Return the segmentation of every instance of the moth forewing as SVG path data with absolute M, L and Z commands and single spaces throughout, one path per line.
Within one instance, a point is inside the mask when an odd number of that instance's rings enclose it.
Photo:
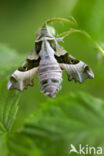
M 29 86 L 33 86 L 33 82 L 34 76 L 38 69 L 38 67 L 36 68 L 34 68 L 30 70 L 24 72 L 17 70 L 12 74 L 8 83 L 8 88 L 9 90 L 14 89 L 16 89 L 22 91 L 28 87 Z
M 31 52 L 29 56 L 26 58 L 29 60 L 38 60 L 39 56 L 35 50 L 35 49 L 34 47 L 33 52 Z

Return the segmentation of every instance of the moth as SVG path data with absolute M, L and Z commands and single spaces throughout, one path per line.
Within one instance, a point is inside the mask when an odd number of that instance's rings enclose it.
M 70 81 L 75 80 L 73 81 L 81 83 L 87 79 L 88 78 L 93 80 L 94 76 L 93 72 L 89 66 L 83 62 L 79 60 L 78 60 L 72 56 L 59 45 L 60 38 L 57 38 L 53 36 L 50 32 L 47 27 L 43 27 L 45 28 L 41 28 L 38 34 L 35 42 L 35 46 L 32 53 L 28 56 L 23 65 L 18 68 L 11 76 L 8 83 L 8 88 L 9 90 L 14 89 L 18 89 L 16 90 L 22 91 L 28 87 L 29 86 L 33 86 L 34 82 L 34 75 L 37 73 L 41 87 L 41 91 L 46 95 L 50 97 L 55 97 L 57 92 L 61 89 L 62 75 L 62 71 L 65 70 L 68 76 L 68 80 Z

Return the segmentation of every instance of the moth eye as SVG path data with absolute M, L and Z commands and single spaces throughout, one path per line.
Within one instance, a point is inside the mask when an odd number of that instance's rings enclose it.
M 44 80 L 40 83 L 43 85 L 47 83 L 49 81 L 45 80 Z
M 57 83 L 60 82 L 56 79 L 52 79 L 50 80 L 54 83 Z

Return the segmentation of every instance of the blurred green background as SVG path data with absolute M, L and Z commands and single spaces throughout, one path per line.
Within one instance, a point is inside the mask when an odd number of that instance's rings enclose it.
M 12 72 L 22 63 L 29 54 L 33 48 L 36 36 L 36 33 L 39 29 L 44 21 L 50 18 L 55 17 L 61 17 L 68 18 L 72 16 L 77 20 L 79 25 L 79 29 L 82 29 L 88 32 L 92 37 L 92 38 L 103 46 L 104 44 L 104 0 L 44 0 L 21 0 L 23 1 L 17 0 L 11 0 L 7 1 L 0 1 L 0 44 L 0 72 L 3 73 L 1 77 L 1 86 L 4 82 L 4 87 L 8 95 L 7 86 L 7 81 Z M 104 99 L 104 58 L 100 54 L 95 48 L 91 42 L 86 39 L 86 37 L 82 35 L 77 33 L 72 33 L 69 37 L 65 38 L 64 43 L 60 44 L 70 53 L 75 57 L 87 63 L 93 70 L 95 77 L 93 80 L 87 80 L 81 85 L 74 82 L 69 82 L 67 78 L 66 73 L 63 73 L 63 78 L 62 89 L 57 96 L 56 100 L 69 95 L 70 92 L 74 93 L 79 91 L 86 92 L 96 97 Z M 29 115 L 35 111 L 40 108 L 40 104 L 45 102 L 50 99 L 43 95 L 40 91 L 40 87 L 37 76 L 35 76 L 34 84 L 34 88 L 29 88 L 22 93 L 21 94 L 19 105 L 19 109 L 16 120 L 13 126 L 13 129 L 16 129 L 21 126 L 24 121 Z M 56 23 L 51 25 L 56 27 L 56 32 L 60 33 L 70 29 L 72 27 L 68 25 L 70 24 Z M 1 96 L 3 96 L 1 91 Z

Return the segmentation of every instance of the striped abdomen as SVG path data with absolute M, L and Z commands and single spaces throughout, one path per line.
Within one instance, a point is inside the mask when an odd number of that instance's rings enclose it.
M 62 72 L 58 63 L 51 63 L 51 62 L 47 64 L 40 64 L 38 71 L 38 74 L 37 72 L 39 79 L 39 81 L 41 85 L 41 91 L 45 93 L 47 95 L 51 97 L 55 97 L 57 92 L 61 89 L 62 76 Z

